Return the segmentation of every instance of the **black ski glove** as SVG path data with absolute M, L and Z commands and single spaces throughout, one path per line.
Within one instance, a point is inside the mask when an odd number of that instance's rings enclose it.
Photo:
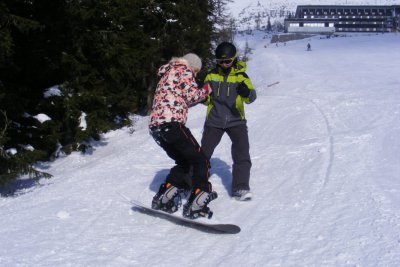
M 250 93 L 250 90 L 244 82 L 240 83 L 237 87 L 237 89 L 236 89 L 238 94 L 243 97 L 248 97 Z

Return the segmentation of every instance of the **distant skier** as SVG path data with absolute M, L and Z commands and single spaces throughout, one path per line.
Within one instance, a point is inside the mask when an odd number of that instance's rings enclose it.
M 161 77 L 155 92 L 149 125 L 150 133 L 157 143 L 164 149 L 168 156 L 174 160 L 176 164 L 170 171 L 166 178 L 165 183 L 161 184 L 158 193 L 153 197 L 152 208 L 166 211 L 170 213 L 177 211 L 181 203 L 181 194 L 190 188 L 184 178 L 189 174 L 191 166 L 193 169 L 192 190 L 187 203 L 185 204 L 183 216 L 193 218 L 200 216 L 206 216 L 209 211 L 207 204 L 218 196 L 212 190 L 211 183 L 208 182 L 209 174 L 209 161 L 200 148 L 200 146 L 190 131 L 185 125 L 187 118 L 188 108 L 205 99 L 211 90 L 207 83 L 203 88 L 199 88 L 195 80 L 195 76 L 200 70 L 202 65 L 201 60 L 197 55 L 190 53 L 181 58 L 172 58 L 169 63 L 160 67 L 157 74 Z
M 201 142 L 203 151 L 209 159 L 225 133 L 227 133 L 232 142 L 231 153 L 233 161 L 232 174 L 232 196 L 239 200 L 250 200 L 252 197 L 249 184 L 250 177 L 251 161 L 249 151 L 249 140 L 248 135 L 247 122 L 245 118 L 244 103 L 249 104 L 256 100 L 256 91 L 252 84 L 250 79 L 246 73 L 246 63 L 238 60 L 236 47 L 232 43 L 226 42 L 222 42 L 216 49 L 215 53 L 217 65 L 205 78 L 205 82 L 210 84 L 212 91 L 206 102 L 208 106 L 206 119 L 202 138 Z
M 311 46 L 309 42 L 307 45 L 307 51 L 311 51 Z

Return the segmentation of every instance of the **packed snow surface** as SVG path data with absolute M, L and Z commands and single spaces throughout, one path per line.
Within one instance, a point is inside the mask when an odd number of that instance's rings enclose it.
M 232 223 L 239 225 L 243 231 L 235 235 L 212 234 L 182 226 L 131 210 L 131 206 L 119 194 L 150 204 L 152 198 L 173 163 L 148 134 L 147 125 L 148 117 L 139 117 L 134 130 L 127 128 L 107 133 L 88 156 L 76 153 L 40 166 L 41 170 L 53 173 L 53 178 L 35 183 L 25 180 L 19 181 L 19 190 L 12 195 L 0 197 L 0 266 L 263 266 L 400 266 L 400 34 L 362 34 L 328 39 L 317 37 L 266 47 L 267 41 L 261 33 L 237 38 L 237 45 L 243 49 L 246 41 L 254 50 L 248 65 L 248 73 L 257 89 L 258 99 L 252 104 L 246 106 L 252 158 L 251 187 L 255 198 L 249 202 L 239 202 L 230 198 L 231 172 L 230 139 L 225 135 L 212 158 L 212 174 L 210 180 L 220 197 L 209 204 L 214 213 L 213 222 Z M 204 106 L 200 105 L 190 109 L 188 126 L 200 141 L 206 111 Z M 306 51 L 307 42 L 311 44 L 312 51 Z

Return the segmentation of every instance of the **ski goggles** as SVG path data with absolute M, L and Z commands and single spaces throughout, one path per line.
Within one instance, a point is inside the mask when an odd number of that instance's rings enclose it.
M 231 64 L 235 59 L 235 57 L 227 59 L 217 59 L 217 64 L 221 64 L 219 65 L 226 64 Z

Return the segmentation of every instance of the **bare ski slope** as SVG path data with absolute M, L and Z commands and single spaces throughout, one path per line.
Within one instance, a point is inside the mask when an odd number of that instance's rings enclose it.
M 254 49 L 248 69 L 259 96 L 254 104 L 246 106 L 250 138 L 252 162 L 251 183 L 254 198 L 252 202 L 241 203 L 230 198 L 231 174 L 230 139 L 225 136 L 213 156 L 211 181 L 220 197 L 209 205 L 214 212 L 213 221 L 241 225 L 242 233 L 235 235 L 222 235 L 210 234 L 173 224 L 167 221 L 132 211 L 118 192 L 148 204 L 173 163 L 148 135 L 146 117 L 139 118 L 132 135 L 127 129 L 107 133 L 90 156 L 76 153 L 41 167 L 53 174 L 53 179 L 40 181 L 40 185 L 21 183 L 22 190 L 14 197 L 0 198 L 0 266 L 245 266 L 400 266 L 400 35 L 393 34 L 345 37 L 329 39 L 314 38 L 265 48 L 265 39 L 257 35 L 238 37 L 237 43 L 243 47 L 246 39 Z M 190 110 L 188 125 L 200 141 L 206 107 L 197 106 Z M 313 51 L 305 52 L 308 41 Z M 281 83 L 267 88 L 266 86 L 277 81 Z

